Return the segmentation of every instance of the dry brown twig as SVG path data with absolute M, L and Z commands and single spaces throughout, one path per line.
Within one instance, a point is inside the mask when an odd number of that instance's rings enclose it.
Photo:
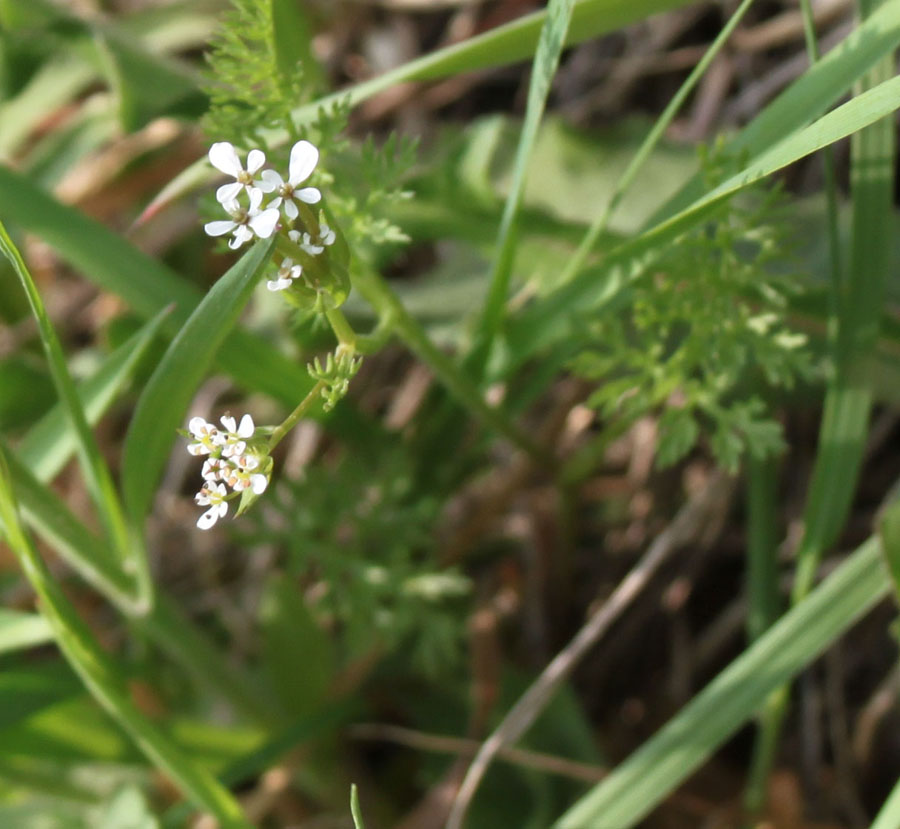
M 576 666 L 646 586 L 672 552 L 688 543 L 703 531 L 708 521 L 719 514 L 730 498 L 734 483 L 733 478 L 722 472 L 716 472 L 698 495 L 685 505 L 665 531 L 656 538 L 644 555 L 607 600 L 598 608 L 570 642 L 549 664 L 503 719 L 500 724 L 484 742 L 473 760 L 457 793 L 446 825 L 448 829 L 461 829 L 470 803 L 487 770 L 500 751 L 520 738 L 537 718 Z

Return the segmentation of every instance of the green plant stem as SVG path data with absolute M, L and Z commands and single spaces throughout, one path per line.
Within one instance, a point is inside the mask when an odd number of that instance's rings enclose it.
M 422 327 L 408 311 L 380 275 L 371 270 L 360 268 L 353 275 L 353 285 L 383 319 L 390 320 L 396 334 L 434 373 L 441 383 L 480 420 L 506 437 L 544 466 L 552 466 L 552 459 L 547 452 L 517 427 L 502 409 L 488 405 L 479 390 L 451 359 L 434 345 Z
M 568 261 L 559 282 L 564 284 L 574 277 L 581 269 L 600 236 L 606 230 L 615 211 L 629 188 L 685 101 L 720 51 L 754 0 L 743 0 L 659 117 L 620 177 L 607 204 L 594 220 L 572 257 Z
M 779 603 L 776 528 L 778 524 L 776 505 L 777 501 L 778 459 L 770 457 L 759 459 L 750 456 L 747 465 L 747 593 L 749 607 L 747 625 L 748 640 L 752 642 L 759 638 L 778 617 L 780 612 Z
M 197 765 L 148 720 L 133 703 L 123 680 L 108 657 L 97 645 L 91 633 L 69 602 L 38 554 L 30 537 L 23 531 L 4 455 L 0 451 L 0 512 L 9 545 L 16 555 L 25 574 L 38 596 L 42 612 L 52 625 L 59 648 L 97 702 L 122 726 L 152 763 L 166 773 L 177 787 L 200 808 L 214 816 L 222 827 L 236 829 L 250 826 L 233 796 L 206 771 Z
M 269 440 L 269 452 L 271 452 L 300 420 L 300 419 L 306 415 L 312 406 L 320 397 L 322 391 L 326 386 L 325 381 L 318 381 L 303 399 L 300 403 L 288 416 L 273 432 Z
M 350 325 L 342 311 L 338 308 L 333 308 L 325 311 L 325 315 L 329 322 L 340 344 L 355 352 L 356 346 L 357 335 Z

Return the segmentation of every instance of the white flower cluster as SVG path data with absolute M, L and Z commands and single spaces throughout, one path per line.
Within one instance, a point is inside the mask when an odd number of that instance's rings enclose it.
M 263 151 L 255 148 L 248 153 L 246 169 L 242 164 L 234 146 L 228 142 L 217 142 L 211 146 L 208 155 L 211 164 L 222 172 L 232 177 L 235 181 L 218 187 L 216 198 L 229 216 L 228 220 L 213 221 L 206 224 L 204 228 L 207 235 L 220 236 L 230 233 L 229 248 L 236 249 L 254 237 L 269 238 L 276 229 L 282 212 L 289 222 L 293 222 L 299 214 L 297 203 L 316 204 L 321 200 L 321 192 L 315 187 L 299 187 L 313 172 L 318 162 L 319 151 L 310 141 L 300 140 L 291 149 L 287 182 L 277 171 L 266 169 L 257 176 L 267 159 Z M 263 205 L 264 194 L 276 194 L 268 204 Z
M 246 413 L 237 425 L 234 417 L 226 415 L 220 418 L 222 429 L 198 416 L 189 421 L 188 427 L 192 441 L 186 449 L 194 456 L 208 455 L 202 469 L 204 484 L 195 497 L 196 504 L 208 507 L 196 524 L 201 529 L 208 529 L 227 513 L 227 500 L 235 496 L 229 496 L 226 484 L 235 494 L 250 488 L 256 494 L 263 494 L 268 484 L 268 477 L 260 471 L 265 456 L 258 448 L 248 444 L 256 430 L 252 417 Z

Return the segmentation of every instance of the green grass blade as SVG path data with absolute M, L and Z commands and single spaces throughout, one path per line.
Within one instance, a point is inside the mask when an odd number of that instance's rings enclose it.
M 820 116 L 843 95 L 882 58 L 893 53 L 900 44 L 900 4 L 887 3 L 865 20 L 841 42 L 771 102 L 733 139 L 727 143 L 726 150 L 733 155 L 744 153 L 754 156 L 779 143 L 785 135 L 801 128 Z M 661 208 L 648 224 L 654 226 L 703 196 L 703 185 L 698 176 L 690 182 Z
M 210 774 L 193 762 L 143 715 L 134 704 L 124 681 L 111 661 L 100 648 L 55 581 L 19 522 L 17 505 L 6 465 L 0 453 L 0 515 L 6 530 L 8 543 L 18 558 L 26 576 L 39 597 L 42 611 L 53 629 L 59 647 L 94 698 L 126 731 L 152 763 L 166 773 L 180 790 L 200 807 L 214 816 L 223 827 L 249 827 L 238 802 Z
M 79 462 L 86 480 L 88 490 L 100 514 L 112 545 L 123 560 L 127 560 L 131 554 L 130 543 L 122 509 L 111 475 L 90 428 L 68 368 L 62 348 L 29 270 L 2 223 L 0 223 L 0 250 L 11 263 L 19 278 L 36 321 L 56 389 L 77 440 Z
M 590 826 L 617 829 L 633 826 L 674 790 L 753 715 L 770 693 L 800 671 L 886 595 L 891 588 L 881 560 L 880 543 L 872 537 L 852 554 L 802 602 L 783 617 L 718 676 L 655 735 L 562 816 L 555 825 L 558 829 L 583 829 Z
M 208 371 L 219 347 L 235 324 L 257 283 L 259 274 L 268 262 L 275 242 L 259 243 L 220 278 L 195 310 L 172 342 L 139 399 L 125 440 L 122 469 L 122 483 L 125 501 L 131 520 L 139 527 L 150 508 L 155 487 L 189 403 L 199 384 Z
M 900 829 L 900 781 L 891 792 L 888 798 L 882 806 L 870 828 L 872 829 Z
M 515 256 L 515 225 L 524 190 L 527 170 L 553 78 L 555 74 L 572 16 L 575 0 L 550 0 L 534 59 L 529 86 L 525 117 L 516 153 L 512 182 L 501 219 L 497 238 L 494 264 L 489 288 L 474 346 L 475 362 L 486 360 L 493 338 L 502 322 Z M 476 368 L 479 374 L 483 374 L 480 368 Z
M 47 643 L 53 641 L 53 632 L 45 618 L 37 614 L 26 613 L 0 608 L 0 654 L 28 648 Z
M 95 425 L 132 376 L 134 369 L 144 355 L 158 332 L 167 312 L 163 311 L 151 320 L 107 357 L 99 369 L 78 387 L 79 398 L 89 424 Z M 58 405 L 33 426 L 18 446 L 16 454 L 21 462 L 40 480 L 45 482 L 53 479 L 66 463 L 76 448 L 75 438 L 68 425 L 65 413 Z

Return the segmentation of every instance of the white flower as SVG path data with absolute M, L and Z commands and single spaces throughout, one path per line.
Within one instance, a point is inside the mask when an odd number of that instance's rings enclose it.
M 227 458 L 231 458 L 242 455 L 246 448 L 246 438 L 252 437 L 255 431 L 255 426 L 251 415 L 245 414 L 240 421 L 240 425 L 236 427 L 236 422 L 234 417 L 227 415 L 219 419 L 226 431 L 223 441 L 222 455 Z
M 216 197 L 219 202 L 224 205 L 236 199 L 244 188 L 251 190 L 255 187 L 264 192 L 271 192 L 273 188 L 265 181 L 253 178 L 254 174 L 265 164 L 265 155 L 260 149 L 252 149 L 247 156 L 247 169 L 243 168 L 234 146 L 228 142 L 217 142 L 211 146 L 208 155 L 210 163 L 215 167 L 235 179 L 234 183 L 222 185 L 216 192 Z
M 236 200 L 222 204 L 231 217 L 230 221 L 225 220 L 209 222 L 204 225 L 205 232 L 211 236 L 221 236 L 233 231 L 233 237 L 229 244 L 230 249 L 236 249 L 252 238 L 254 234 L 260 238 L 268 238 L 274 231 L 279 219 L 279 213 L 276 208 L 268 207 L 264 210 L 260 210 L 263 192 L 254 188 L 250 190 L 250 206 L 246 209 L 240 206 Z
M 239 492 L 249 488 L 256 494 L 263 494 L 269 481 L 264 474 L 254 472 L 259 466 L 259 459 L 252 455 L 244 455 L 230 460 L 232 464 L 228 469 L 223 480 L 235 491 Z
M 209 482 L 213 482 L 224 479 L 228 468 L 228 462 L 218 457 L 211 457 L 204 462 L 202 469 L 202 476 L 205 481 Z
M 298 278 L 302 273 L 302 266 L 294 264 L 290 258 L 285 258 L 282 262 L 275 280 L 267 280 L 267 286 L 268 290 L 275 292 L 283 290 L 287 288 L 292 284 L 292 280 Z
M 207 422 L 202 417 L 194 417 L 189 421 L 188 428 L 195 441 L 186 447 L 191 455 L 200 455 L 209 454 L 223 445 L 225 441 L 225 436 L 221 434 L 215 425 Z
M 207 483 L 195 496 L 196 503 L 201 506 L 209 506 L 208 510 L 200 516 L 196 525 L 201 529 L 208 529 L 214 525 L 216 521 L 227 513 L 227 503 L 225 499 L 227 492 L 224 484 Z
M 298 186 L 310 176 L 318 163 L 319 153 L 316 147 L 306 140 L 301 140 L 292 147 L 289 165 L 289 178 L 286 183 L 275 170 L 267 170 L 262 173 L 261 177 L 267 188 L 266 192 L 277 192 L 277 196 L 271 203 L 271 207 L 278 207 L 283 203 L 285 215 L 292 220 L 297 218 L 299 211 L 294 199 L 310 204 L 317 204 L 321 199 L 321 193 L 317 188 L 307 187 L 297 190 Z

